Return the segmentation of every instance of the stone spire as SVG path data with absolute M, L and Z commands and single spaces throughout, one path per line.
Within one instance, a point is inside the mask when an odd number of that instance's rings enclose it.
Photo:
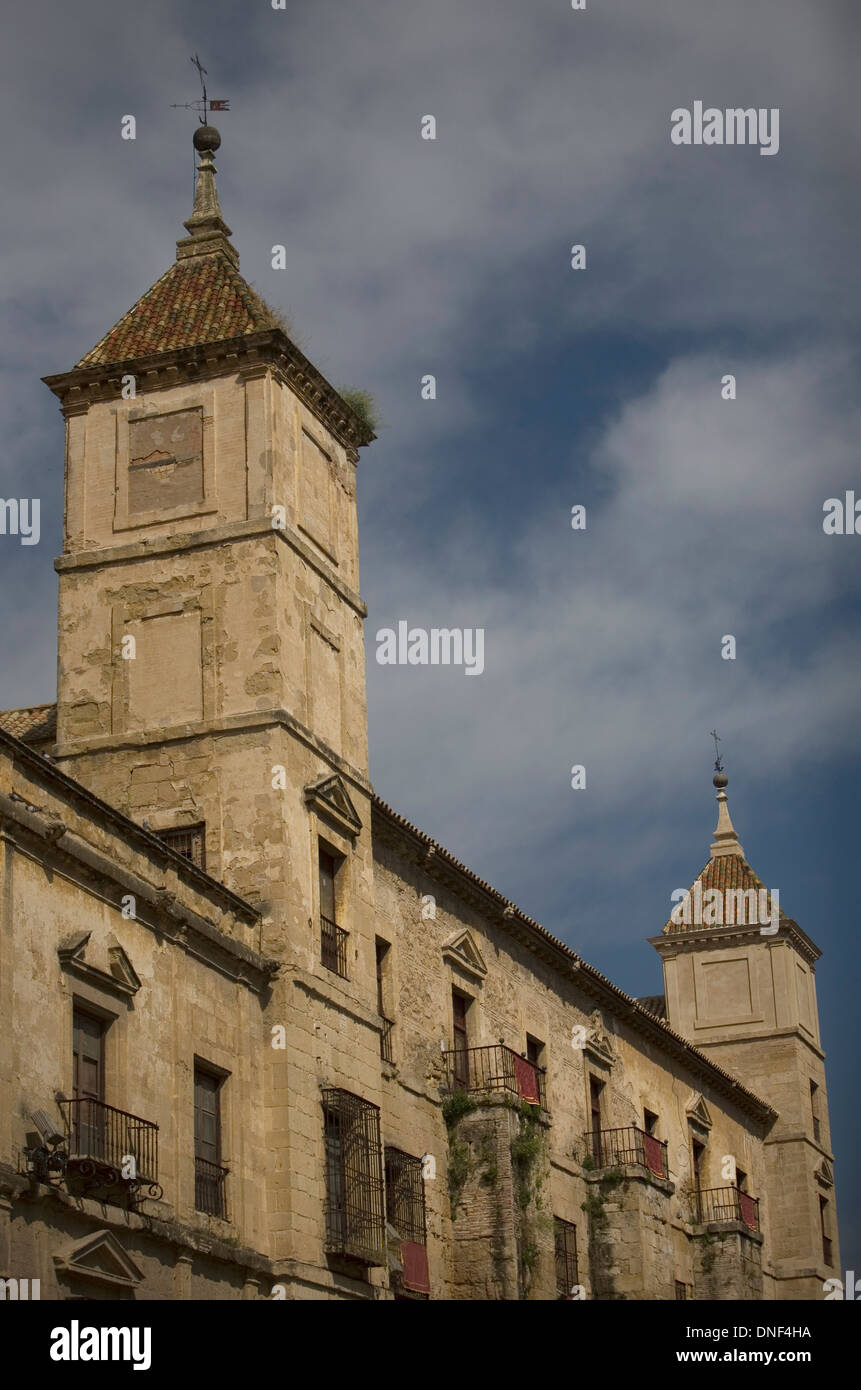
M 731 855 L 744 859 L 744 853 L 731 820 L 728 808 L 726 790 L 728 779 L 717 761 L 717 768 L 712 782 L 717 789 L 718 820 L 710 850 L 710 860 L 712 861 L 719 857 Z
M 212 126 L 205 124 L 197 127 L 194 133 L 193 144 L 200 157 L 197 174 L 193 213 L 184 224 L 190 235 L 177 242 L 177 261 L 191 257 L 222 253 L 238 268 L 239 260 L 238 253 L 229 240 L 232 232 L 223 219 L 219 203 L 215 179 L 214 154 L 221 144 L 220 133 Z

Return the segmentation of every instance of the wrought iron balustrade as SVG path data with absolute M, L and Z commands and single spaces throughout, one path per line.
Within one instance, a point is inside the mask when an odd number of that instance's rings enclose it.
M 381 1058 L 390 1063 L 394 1061 L 392 1041 L 392 1033 L 394 1026 L 394 1021 L 386 1018 L 381 1015 L 382 1023 L 383 1024 L 380 1036 L 380 1048 Z
M 648 1168 L 652 1173 L 664 1179 L 668 1179 L 667 1144 L 636 1126 L 588 1131 L 584 1137 L 586 1152 L 591 1158 L 595 1168 L 610 1168 L 619 1166 L 636 1165 Z
M 201 1157 L 195 1157 L 195 1210 L 223 1219 L 227 1221 L 226 1182 L 229 1169 Z
M 453 1089 L 475 1092 L 507 1091 L 533 1104 L 538 1104 L 546 1110 L 546 1069 L 538 1066 L 502 1044 L 461 1049 L 451 1049 L 445 1053 L 448 1086 Z
M 89 1176 L 98 1176 L 108 1184 L 125 1182 L 156 1186 L 158 1179 L 158 1125 L 89 1097 L 79 1097 L 58 1102 L 63 1113 L 66 1127 L 68 1147 L 68 1162 Z
M 328 918 L 321 916 L 321 960 L 324 967 L 330 970 L 343 978 L 347 978 L 347 945 L 348 933 Z
M 696 1224 L 741 1222 L 754 1231 L 759 1232 L 758 1200 L 734 1186 L 727 1186 L 695 1191 L 693 1195 L 693 1217 Z

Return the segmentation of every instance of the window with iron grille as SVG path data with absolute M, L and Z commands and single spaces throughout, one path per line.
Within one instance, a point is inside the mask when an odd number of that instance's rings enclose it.
M 374 1265 L 386 1263 L 386 1242 L 383 1169 L 380 1136 L 380 1113 L 378 1107 L 349 1092 L 328 1087 L 323 1093 L 326 1174 L 326 1251 Z
M 387 1220 L 397 1231 L 401 1239 L 423 1245 L 427 1243 L 425 1191 L 421 1158 L 412 1156 L 396 1148 L 386 1146 L 385 1153 L 386 1206 Z
M 201 823 L 193 826 L 180 827 L 158 832 L 158 836 L 166 845 L 201 869 L 205 869 L 205 824 Z
M 194 1069 L 195 1207 L 198 1211 L 227 1220 L 227 1212 L 225 1184 L 228 1170 L 222 1165 L 221 1132 L 221 1092 L 225 1077 L 196 1061 Z
M 681 1281 L 677 1280 L 675 1282 L 675 1301 L 688 1301 L 689 1297 L 688 1285 Z
M 554 1218 L 554 1237 L 556 1268 L 556 1291 L 558 1299 L 573 1299 L 572 1289 L 579 1284 L 577 1252 L 577 1234 L 575 1225 L 559 1218 Z

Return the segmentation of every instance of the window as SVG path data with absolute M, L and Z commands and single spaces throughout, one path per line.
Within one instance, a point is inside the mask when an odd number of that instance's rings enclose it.
M 590 1125 L 592 1136 L 592 1156 L 596 1164 L 602 1165 L 602 1143 L 601 1139 L 602 1121 L 602 1094 L 605 1084 L 590 1073 L 589 1084 Z
M 813 1138 L 815 1142 L 819 1143 L 821 1139 L 821 1129 L 819 1113 L 819 1086 L 812 1080 L 810 1080 L 810 1095 Z
M 384 1022 L 380 1037 L 381 1058 L 389 1063 L 393 1062 L 392 1037 L 393 1022 L 387 1013 L 387 997 L 389 993 L 389 970 L 388 965 L 391 945 L 378 937 L 375 944 L 376 958 L 377 1011 Z
M 428 1296 L 430 1292 L 428 1272 L 425 1193 L 421 1158 L 409 1155 L 395 1147 L 385 1147 L 386 1220 L 401 1238 L 402 1273 L 397 1283 L 406 1294 Z
M 95 1159 L 106 1159 L 106 1142 L 104 1092 L 104 1044 L 106 1025 L 104 1020 L 76 1006 L 73 1012 L 73 1087 L 74 1101 L 70 1108 L 72 1154 Z
M 328 1252 L 371 1265 L 386 1264 L 386 1244 L 383 1171 L 380 1139 L 379 1108 L 344 1090 L 328 1088 L 323 1093 L 326 1181 L 326 1226 L 325 1247 Z
M 675 1297 L 676 1301 L 688 1301 L 688 1285 L 681 1281 L 675 1279 Z
M 556 1270 L 556 1297 L 561 1300 L 570 1300 L 576 1297 L 573 1291 L 578 1284 L 577 1233 L 575 1225 L 554 1216 L 554 1239 Z
M 736 1181 L 735 1185 L 740 1192 L 748 1192 L 748 1176 L 746 1172 L 737 1167 L 736 1168 Z
M 196 1062 L 194 1070 L 195 1202 L 196 1210 L 227 1220 L 225 1181 L 228 1170 L 222 1166 L 221 1131 L 221 1092 L 224 1076 Z
M 205 823 L 201 823 L 191 826 L 174 828 L 157 833 L 158 837 L 166 845 L 201 869 L 205 869 Z
M 832 1241 L 828 1233 L 830 1229 L 830 1218 L 829 1203 L 827 1199 L 819 1196 L 820 1224 L 822 1241 L 823 1263 L 829 1268 L 833 1267 Z
M 656 1137 L 659 1117 L 656 1113 L 644 1108 L 643 1116 L 644 1115 L 643 1127 L 646 1134 L 650 1136 Z
M 527 1034 L 526 1043 L 526 1059 L 532 1065 L 539 1068 L 543 1065 L 542 1060 L 544 1049 L 544 1044 L 539 1040 Z
M 454 1079 L 457 1086 L 466 1089 L 469 1085 L 469 1052 L 468 1016 L 469 999 L 454 988 L 452 995 L 453 1042 L 454 1058 Z
M 323 966 L 343 978 L 347 978 L 347 932 L 336 924 L 336 879 L 338 865 L 334 855 L 320 845 L 318 853 L 319 863 L 319 884 L 321 927 L 321 959 Z
M 698 1222 L 703 1220 L 703 1206 L 702 1195 L 704 1183 L 705 1160 L 706 1152 L 705 1144 L 692 1137 L 692 1172 L 696 1213 Z

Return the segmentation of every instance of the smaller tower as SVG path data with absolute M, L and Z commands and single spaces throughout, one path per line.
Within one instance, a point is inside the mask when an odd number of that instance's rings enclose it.
M 767 1101 L 780 1113 L 765 1141 L 767 1189 L 763 1194 L 775 1298 L 821 1299 L 824 1280 L 840 1275 L 824 1056 L 821 1046 L 815 987 L 815 965 L 821 953 L 813 941 L 779 906 L 780 884 L 767 888 L 748 863 L 729 814 L 726 777 L 718 757 L 713 781 L 717 790 L 718 818 L 708 862 L 674 910 L 660 937 L 649 939 L 662 958 L 668 1024 Z

